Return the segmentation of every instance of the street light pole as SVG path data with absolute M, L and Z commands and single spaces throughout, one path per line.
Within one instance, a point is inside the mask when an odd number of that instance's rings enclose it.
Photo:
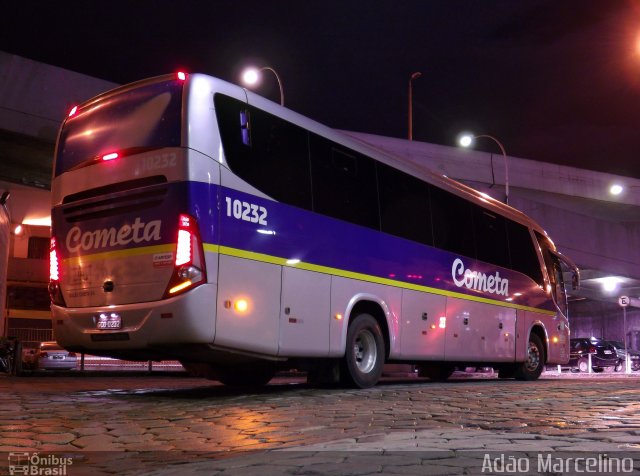
M 242 76 L 242 79 L 245 84 L 251 85 L 255 85 L 259 78 L 259 73 L 265 70 L 271 71 L 274 75 L 278 83 L 280 94 L 280 105 L 284 107 L 284 98 L 283 85 L 279 75 L 273 68 L 269 66 L 265 66 L 257 69 L 252 68 L 245 70 Z
M 409 81 L 408 92 L 408 140 L 412 141 L 413 137 L 413 132 L 412 101 L 412 81 L 418 78 L 423 74 L 420 72 L 414 72 L 410 77 Z
M 464 135 L 460 137 L 459 142 L 461 146 L 466 147 L 471 146 L 474 140 L 480 138 L 488 138 L 494 141 L 498 145 L 500 149 L 504 159 L 505 175 L 505 203 L 508 204 L 509 202 L 509 180 L 508 161 L 506 152 L 504 147 L 500 141 L 493 136 L 485 134 L 480 135 Z

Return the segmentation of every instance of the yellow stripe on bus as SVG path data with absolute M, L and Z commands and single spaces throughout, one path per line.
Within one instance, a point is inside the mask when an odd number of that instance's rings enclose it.
M 287 263 L 288 259 L 219 245 L 205 243 L 203 247 L 206 252 L 215 253 L 283 266 L 290 266 L 300 269 L 347 278 L 406 289 L 424 292 L 510 308 L 545 314 L 553 316 L 555 312 L 549 310 L 537 308 L 471 295 L 385 278 L 305 262 Z M 110 259 L 174 252 L 175 244 L 167 244 L 99 253 L 64 259 L 64 265 L 72 265 Z
M 411 283 L 354 272 L 303 262 L 298 262 L 294 264 L 287 264 L 288 259 L 224 246 L 219 246 L 219 253 L 230 256 L 242 258 L 284 266 L 289 266 L 310 271 L 364 281 L 368 282 L 424 292 L 478 302 L 516 309 L 545 314 L 554 316 L 555 312 L 549 310 L 536 308 L 482 297 L 469 295 Z
M 84 255 L 80 257 L 74 257 L 63 260 L 64 265 L 73 265 L 83 263 L 99 261 L 109 259 L 114 259 L 126 257 L 146 255 L 151 254 L 166 253 L 175 252 L 175 244 L 167 244 L 165 245 L 159 245 L 120 250 Z

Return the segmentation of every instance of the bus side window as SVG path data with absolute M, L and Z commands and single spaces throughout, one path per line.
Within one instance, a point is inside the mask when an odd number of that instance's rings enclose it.
M 473 206 L 473 222 L 478 255 L 477 258 L 482 261 L 504 267 L 509 267 L 506 223 L 504 217 L 491 212 L 479 206 Z
M 428 187 L 425 183 L 412 176 L 381 163 L 377 163 L 377 168 L 381 214 L 381 230 L 386 233 L 429 245 L 433 245 L 433 239 L 430 218 L 430 209 Z
M 304 209 L 311 210 L 311 183 L 307 131 L 273 115 L 249 106 L 243 102 L 217 93 L 214 100 L 221 138 L 226 159 L 230 169 L 238 176 L 262 192 L 278 201 Z
M 374 160 L 356 152 L 342 147 L 314 134 L 310 134 L 309 138 L 313 191 L 313 210 L 318 213 L 359 225 L 379 230 L 379 217 L 377 183 L 375 165 Z
M 434 242 L 434 246 L 449 251 L 453 253 L 475 258 L 476 254 L 471 205 L 468 201 L 456 195 L 435 187 L 430 187 L 430 196 Z
M 508 220 L 507 222 L 508 242 L 509 255 L 512 268 L 532 278 L 538 285 L 543 286 L 544 282 L 542 271 L 536 250 L 537 245 L 534 241 L 528 228 L 522 224 Z

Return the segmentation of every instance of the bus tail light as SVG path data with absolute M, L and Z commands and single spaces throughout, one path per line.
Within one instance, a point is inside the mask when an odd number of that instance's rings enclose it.
M 186 291 L 206 282 L 206 273 L 203 248 L 197 224 L 194 218 L 186 214 L 180 214 L 179 221 L 176 250 L 173 273 L 166 290 L 164 297 L 166 298 L 174 296 Z
M 48 288 L 51 300 L 55 304 L 59 306 L 66 306 L 60 287 L 60 261 L 56 243 L 56 239 L 52 237 L 50 243 L 50 280 Z

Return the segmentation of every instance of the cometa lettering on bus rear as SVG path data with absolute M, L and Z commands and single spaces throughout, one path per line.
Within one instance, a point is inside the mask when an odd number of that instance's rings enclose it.
M 83 232 L 80 227 L 75 226 L 68 231 L 66 238 L 66 246 L 69 252 L 88 251 L 117 246 L 123 246 L 132 243 L 140 243 L 160 240 L 161 220 L 154 220 L 147 223 L 141 221 L 140 217 L 137 217 L 132 225 L 126 224 L 117 229 L 113 227 L 99 230 L 89 231 Z
M 459 258 L 453 261 L 452 270 L 452 277 L 454 282 L 457 287 L 464 287 L 478 291 L 506 296 L 508 295 L 508 287 L 509 281 L 505 278 L 501 278 L 498 271 L 493 275 L 487 275 L 481 272 L 465 268 L 464 262 Z

